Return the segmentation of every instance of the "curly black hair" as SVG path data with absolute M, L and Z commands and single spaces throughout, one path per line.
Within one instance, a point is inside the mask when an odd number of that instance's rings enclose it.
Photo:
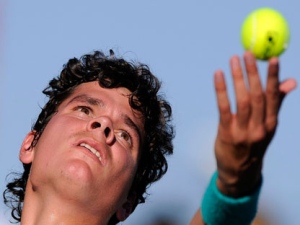
M 142 148 L 142 154 L 139 162 L 137 171 L 130 190 L 129 195 L 133 194 L 137 197 L 134 209 L 139 203 L 144 203 L 147 196 L 147 188 L 154 182 L 158 180 L 167 172 L 168 166 L 165 156 L 173 153 L 173 146 L 172 141 L 174 137 L 174 128 L 171 123 L 172 117 L 172 111 L 170 105 L 159 92 L 162 83 L 151 72 L 147 65 L 139 63 L 129 62 L 122 58 L 117 58 L 111 49 L 110 54 L 106 56 L 103 52 L 97 51 L 84 55 L 80 59 L 76 58 L 70 59 L 64 66 L 59 76 L 51 80 L 43 92 L 49 99 L 43 108 L 32 128 L 35 132 L 34 140 L 31 145 L 35 146 L 44 130 L 51 118 L 56 112 L 59 106 L 67 97 L 71 95 L 75 88 L 79 85 L 87 82 L 98 81 L 100 86 L 104 88 L 112 88 L 125 87 L 132 93 L 129 99 L 129 103 L 132 108 L 142 113 L 144 121 L 145 137 Z M 5 204 L 12 208 L 11 215 L 18 223 L 21 219 L 21 215 L 27 181 L 30 170 L 31 164 L 23 164 L 24 171 L 7 184 L 7 187 L 3 194 Z M 114 215 L 109 224 L 115 224 L 119 222 Z

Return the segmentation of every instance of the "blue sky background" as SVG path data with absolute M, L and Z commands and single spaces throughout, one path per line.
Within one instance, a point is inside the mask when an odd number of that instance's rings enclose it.
M 175 154 L 169 158 L 170 165 L 167 175 L 160 181 L 149 189 L 150 196 L 147 203 L 138 207 L 130 218 L 123 225 L 137 225 L 150 223 L 154 216 L 169 216 L 180 224 L 187 224 L 197 208 L 210 177 L 215 168 L 213 149 L 214 138 L 217 130 L 218 116 L 213 85 L 213 72 L 220 67 L 225 71 L 232 101 L 233 97 L 228 62 L 231 55 L 243 55 L 243 49 L 240 40 L 240 28 L 244 19 L 252 10 L 267 6 L 279 10 L 286 18 L 290 26 L 291 40 L 289 48 L 281 57 L 281 78 L 294 77 L 299 81 L 300 69 L 299 53 L 300 49 L 299 1 L 295 0 L 280 1 L 270 0 L 240 1 L 236 0 L 218 1 L 214 0 L 208 1 L 193 0 L 179 1 L 164 0 L 140 1 L 136 0 L 118 1 L 102 1 L 90 0 L 74 2 L 70 0 L 32 1 L 0 0 L 1 16 L 0 97 L 0 134 L 2 147 L 0 153 L 0 185 L 1 193 L 5 188 L 5 176 L 12 171 L 20 171 L 22 167 L 18 159 L 18 152 L 24 137 L 30 129 L 46 99 L 41 92 L 51 78 L 59 73 L 63 65 L 70 57 L 78 57 L 94 50 L 102 50 L 107 53 L 111 48 L 120 56 L 148 64 L 152 70 L 163 82 L 163 90 L 173 107 L 176 129 Z M 299 88 L 285 99 L 280 115 L 278 130 L 266 156 L 263 172 L 265 177 L 259 205 L 259 214 L 267 218 L 272 225 L 288 224 L 293 225 L 300 224 L 299 210 L 300 206 L 299 147 Z M 10 211 L 1 203 L 0 224 L 7 225 Z M 262 80 L 265 80 L 266 62 L 259 62 Z

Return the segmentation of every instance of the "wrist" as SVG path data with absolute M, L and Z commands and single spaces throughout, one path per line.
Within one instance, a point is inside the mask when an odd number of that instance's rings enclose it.
M 231 197 L 236 198 L 248 195 L 251 195 L 257 188 L 261 183 L 262 180 L 261 167 L 260 167 L 256 169 L 252 168 L 251 170 L 234 172 L 230 171 L 230 172 L 224 170 L 218 169 L 218 174 L 216 182 L 219 191 L 223 194 Z
M 235 225 L 249 225 L 255 217 L 257 211 L 257 207 L 259 195 L 262 184 L 262 178 L 260 183 L 251 195 L 235 198 L 227 196 L 220 192 L 216 184 L 218 175 L 217 171 L 213 176 L 209 185 L 207 188 L 202 201 L 201 209 L 204 222 L 208 225 L 228 225 L 226 224 Z

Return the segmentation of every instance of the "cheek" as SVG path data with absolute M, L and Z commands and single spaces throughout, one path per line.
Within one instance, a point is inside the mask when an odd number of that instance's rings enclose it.
M 47 125 L 41 136 L 38 141 L 37 144 L 43 148 L 47 148 L 49 149 L 53 148 L 54 151 L 57 146 L 64 144 L 68 141 L 68 137 L 70 137 L 74 132 L 79 130 L 80 122 L 79 124 L 77 120 L 74 120 L 74 118 L 56 115 L 52 117 L 52 118 Z
M 119 169 L 124 171 L 127 170 L 135 170 L 137 166 L 137 158 L 138 158 L 136 154 L 131 154 L 131 152 L 125 150 L 121 150 L 120 152 L 119 150 L 119 154 L 116 154 L 115 159 L 116 164 L 121 168 Z
M 69 126 L 72 122 L 68 119 L 64 119 L 62 120 L 54 116 L 49 122 L 44 130 L 37 143 L 35 147 L 35 151 L 34 156 L 33 163 L 40 167 L 41 165 L 45 169 L 51 165 L 49 164 L 54 164 L 59 161 L 64 150 L 64 149 L 68 149 L 70 137 L 76 128 Z
M 130 184 L 129 186 L 131 186 L 131 181 L 132 181 L 135 175 L 137 167 L 137 156 L 135 155 L 131 155 L 130 152 L 127 152 L 123 150 L 124 151 L 120 151 L 118 155 L 117 153 L 115 156 L 115 168 L 116 168 L 118 172 L 115 174 L 118 176 L 118 180 L 121 181 L 122 181 L 123 179 L 124 183 L 126 183 L 125 181 Z

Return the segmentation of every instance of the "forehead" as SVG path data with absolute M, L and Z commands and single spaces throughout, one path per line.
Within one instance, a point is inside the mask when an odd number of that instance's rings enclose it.
M 104 88 L 99 85 L 98 81 L 93 81 L 91 82 L 83 83 L 79 85 L 76 87 L 71 95 L 78 95 L 79 93 L 83 93 L 87 95 L 90 95 L 96 98 L 107 98 L 114 97 L 118 98 L 115 100 L 125 101 L 125 99 L 128 103 L 129 105 L 128 99 L 131 94 L 132 94 L 128 89 L 123 87 L 115 88 Z
M 112 106 L 121 108 L 132 111 L 132 109 L 129 103 L 129 98 L 131 94 L 131 92 L 127 89 L 122 87 L 118 88 L 105 88 L 101 87 L 97 81 L 95 81 L 91 82 L 83 83 L 77 86 L 67 98 L 63 101 L 63 105 L 67 104 L 71 101 L 82 101 L 84 100 L 93 105 L 97 105 L 105 108 L 106 107 Z

